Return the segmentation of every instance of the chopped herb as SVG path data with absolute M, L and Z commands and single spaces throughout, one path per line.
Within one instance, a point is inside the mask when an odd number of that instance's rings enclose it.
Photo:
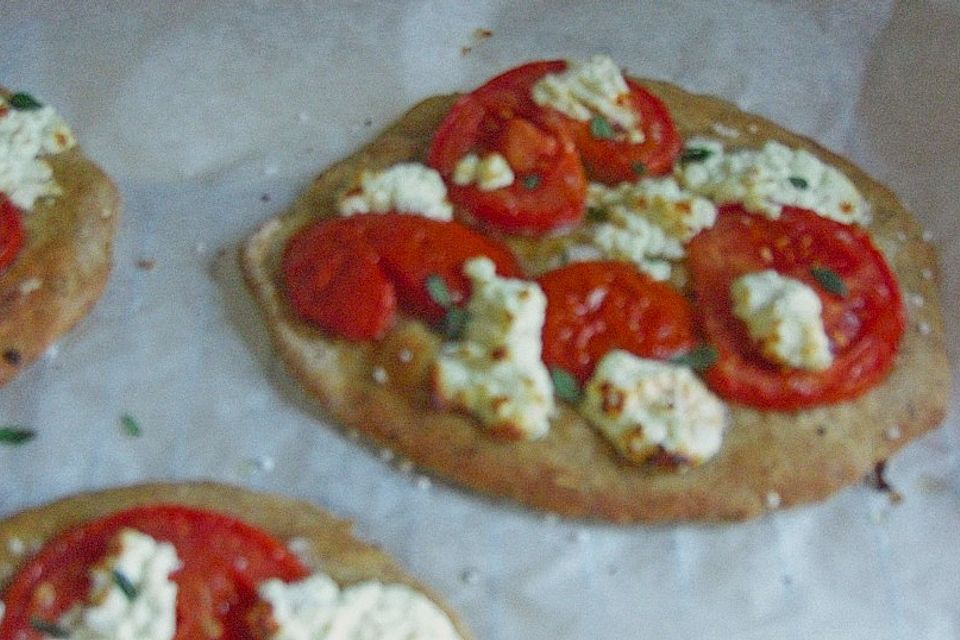
M 593 117 L 590 121 L 590 132 L 593 137 L 599 139 L 612 139 L 615 134 L 613 127 L 607 119 L 600 115 Z
M 811 274 L 825 290 L 842 298 L 846 297 L 848 293 L 847 287 L 840 276 L 834 271 L 825 267 L 813 267 L 809 270 Z
M 447 338 L 453 340 L 459 339 L 463 334 L 469 318 L 468 312 L 463 307 L 450 306 L 443 319 L 442 331 Z
M 522 186 L 528 190 L 532 190 L 538 187 L 541 180 L 539 175 L 535 174 L 529 174 L 522 179 Z
M 712 150 L 701 147 L 690 147 L 683 150 L 680 156 L 680 161 L 682 164 L 690 162 L 699 162 L 703 161 L 713 154 Z
M 678 365 L 687 366 L 697 371 L 703 371 L 715 364 L 718 358 L 718 353 L 715 347 L 707 344 L 700 344 L 692 350 L 684 354 L 671 358 L 671 362 Z
M 641 176 L 645 175 L 646 171 L 645 165 L 641 162 L 636 162 L 631 165 L 632 170 L 637 176 Z
M 11 95 L 7 103 L 13 108 L 19 110 L 36 110 L 41 108 L 44 106 L 30 94 L 23 92 L 19 92 Z
M 70 631 L 56 623 L 47 621 L 34 617 L 30 618 L 30 626 L 37 631 L 53 638 L 70 638 Z
M 138 422 L 128 413 L 121 414 L 120 421 L 121 425 L 127 435 L 135 437 L 139 437 L 142 433 L 142 430 Z
M 128 600 L 133 601 L 138 595 L 138 589 L 123 573 L 116 569 L 113 569 L 112 573 L 113 579 L 116 584 L 124 594 Z
M 0 444 L 13 445 L 20 445 L 34 438 L 36 435 L 35 431 L 18 426 L 11 425 L 0 427 Z
M 809 187 L 807 180 L 801 177 L 797 176 L 790 176 L 789 181 L 792 185 L 798 189 L 805 189 Z
M 586 211 L 586 216 L 589 222 L 606 222 L 609 218 L 608 211 L 602 207 L 588 207 Z
M 453 300 L 445 282 L 442 277 L 436 274 L 432 274 L 427 277 L 425 286 L 430 297 L 436 304 L 446 309 L 453 305 Z
M 582 395 L 582 391 L 576 378 L 568 371 L 562 368 L 552 366 L 549 370 L 553 384 L 555 393 L 559 398 L 572 404 L 578 404 Z

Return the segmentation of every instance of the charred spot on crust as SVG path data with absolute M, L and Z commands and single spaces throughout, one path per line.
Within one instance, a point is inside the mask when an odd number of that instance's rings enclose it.
M 21 353 L 18 350 L 11 348 L 4 350 L 2 356 L 4 361 L 8 364 L 12 366 L 17 366 L 21 363 L 22 359 Z

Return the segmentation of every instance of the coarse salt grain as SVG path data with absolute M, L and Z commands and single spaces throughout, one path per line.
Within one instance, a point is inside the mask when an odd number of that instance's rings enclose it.
M 779 493 L 775 491 L 769 491 L 765 497 L 765 503 L 767 508 L 772 510 L 776 509 L 780 506 L 781 502 L 781 497 Z

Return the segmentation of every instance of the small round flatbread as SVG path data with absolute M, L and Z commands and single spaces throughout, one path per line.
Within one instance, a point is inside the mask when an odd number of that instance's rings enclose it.
M 286 543 L 311 570 L 324 572 L 342 586 L 368 580 L 378 580 L 385 583 L 404 583 L 424 593 L 447 613 L 463 640 L 473 638 L 463 623 L 434 593 L 408 575 L 384 552 L 355 538 L 351 533 L 351 523 L 336 518 L 322 509 L 301 501 L 212 482 L 144 484 L 76 495 L 14 515 L 0 522 L 0 593 L 8 578 L 28 556 L 28 552 L 14 553 L 22 548 L 33 549 L 64 530 L 130 508 L 156 504 L 172 504 L 214 511 L 240 519 Z
M 938 268 L 934 249 L 923 238 L 921 229 L 892 192 L 847 161 L 811 141 L 717 98 L 691 94 L 665 82 L 639 81 L 666 102 L 684 139 L 694 135 L 721 137 L 729 147 L 759 148 L 767 140 L 778 140 L 794 148 L 803 148 L 847 174 L 872 206 L 873 220 L 868 229 L 898 278 L 906 301 L 908 325 L 892 372 L 881 384 L 854 401 L 797 412 L 770 412 L 731 405 L 732 421 L 719 454 L 702 466 L 678 473 L 653 472 L 625 463 L 573 408 L 564 404 L 547 437 L 534 442 L 504 442 L 491 439 L 470 416 L 437 410 L 429 401 L 429 371 L 442 339 L 416 320 L 402 319 L 380 342 L 356 343 L 331 337 L 295 318 L 285 302 L 279 275 L 279 261 L 288 238 L 300 227 L 320 217 L 336 215 L 336 199 L 364 168 L 382 168 L 404 160 L 423 161 L 434 131 L 457 96 L 433 97 L 417 105 L 363 149 L 320 174 L 288 212 L 267 222 L 244 243 L 240 258 L 245 277 L 263 311 L 277 350 L 303 385 L 333 419 L 439 475 L 463 486 L 566 516 L 616 521 L 736 520 L 756 516 L 769 509 L 820 500 L 859 479 L 910 440 L 939 424 L 943 419 L 950 380 L 938 294 Z M 508 240 L 529 273 L 540 273 L 567 239 L 558 237 Z
M 85 156 L 77 146 L 61 153 L 45 156 L 63 193 L 59 196 L 38 199 L 33 210 L 24 214 L 25 244 L 11 266 L 0 274 L 0 387 L 46 351 L 51 344 L 86 315 L 104 291 L 111 266 L 111 247 L 120 216 L 121 202 L 118 190 L 105 173 Z

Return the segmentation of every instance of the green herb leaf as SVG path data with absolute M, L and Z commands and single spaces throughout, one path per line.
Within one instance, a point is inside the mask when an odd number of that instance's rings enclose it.
M 116 569 L 112 569 L 112 575 L 113 579 L 116 584 L 124 594 L 128 600 L 133 601 L 138 595 L 138 589 L 123 573 Z
M 428 294 L 433 301 L 445 309 L 453 306 L 453 300 L 449 290 L 444 280 L 438 274 L 432 274 L 427 276 L 425 284 Z
M 696 371 L 703 371 L 714 365 L 718 358 L 718 353 L 715 347 L 707 344 L 700 344 L 692 350 L 684 354 L 671 358 L 670 361 L 675 364 L 689 367 Z
M 37 631 L 53 638 L 70 638 L 70 631 L 64 628 L 58 624 L 53 622 L 43 620 L 39 618 L 33 617 L 30 620 L 30 626 Z
M 13 445 L 20 445 L 34 438 L 37 435 L 35 431 L 14 425 L 0 427 L 0 444 Z
M 123 429 L 126 434 L 133 437 L 138 437 L 142 434 L 142 430 L 138 422 L 128 413 L 123 413 L 120 418 L 120 422 Z
M 809 187 L 807 180 L 801 177 L 797 176 L 790 176 L 789 181 L 792 185 L 798 189 L 805 189 Z
M 11 95 L 7 103 L 13 108 L 19 110 L 36 110 L 41 108 L 44 106 L 29 93 L 19 92 Z
M 833 294 L 843 298 L 848 295 L 848 290 L 846 285 L 840 276 L 834 271 L 825 267 L 811 267 L 810 273 L 824 289 Z
M 592 118 L 589 125 L 591 134 L 594 138 L 601 139 L 612 139 L 615 134 L 613 127 L 607 119 L 602 116 L 598 115 Z
M 541 179 L 539 175 L 535 174 L 529 174 L 522 179 L 522 186 L 528 190 L 532 190 L 538 187 L 540 183 Z
M 685 148 L 682 152 L 679 159 L 682 164 L 693 162 L 699 162 L 703 161 L 713 154 L 712 150 L 701 147 L 691 147 L 689 148 Z
M 644 176 L 647 170 L 645 165 L 641 162 L 636 162 L 631 165 L 633 172 L 638 176 Z
M 450 306 L 443 319 L 442 330 L 445 337 L 452 340 L 461 339 L 469 319 L 469 315 L 466 309 L 462 307 Z
M 609 213 L 604 207 L 593 207 L 588 207 L 586 211 L 586 216 L 589 222 L 606 222 L 609 218 Z
M 563 400 L 572 404 L 578 404 L 582 395 L 582 391 L 578 382 L 574 376 L 568 371 L 562 368 L 556 367 L 552 367 L 549 369 L 556 396 Z

